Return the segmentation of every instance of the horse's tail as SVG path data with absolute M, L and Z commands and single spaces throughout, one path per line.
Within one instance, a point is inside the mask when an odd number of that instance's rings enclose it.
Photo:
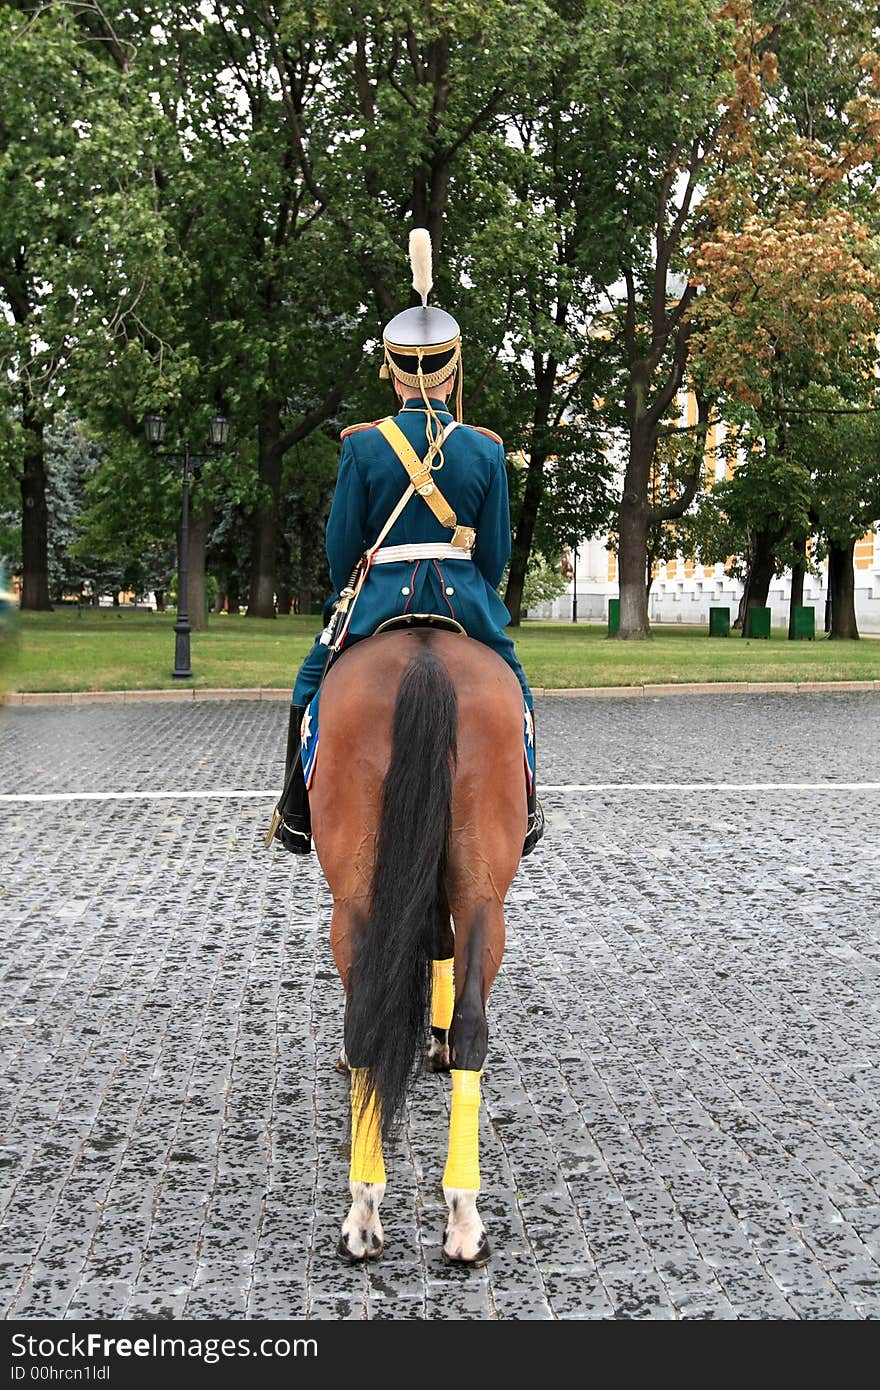
M 350 973 L 345 1032 L 349 1064 L 365 1070 L 361 1104 L 375 1094 L 380 1108 L 383 1135 L 388 1138 L 401 1114 L 408 1084 L 427 1035 L 431 987 L 431 964 L 437 915 L 446 905 L 445 877 L 451 819 L 452 777 L 457 751 L 457 698 L 446 667 L 426 645 L 412 658 L 401 679 L 394 710 L 391 758 L 384 785 L 369 917 L 359 936 Z

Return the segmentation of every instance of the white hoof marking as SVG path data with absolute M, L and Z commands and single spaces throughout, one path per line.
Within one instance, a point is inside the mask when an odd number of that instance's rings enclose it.
M 450 1214 L 446 1226 L 443 1251 L 447 1259 L 469 1263 L 476 1261 L 480 1255 L 485 1243 L 485 1229 L 476 1207 L 478 1191 L 443 1187 Z
M 448 1069 L 450 1065 L 450 1051 L 448 1043 L 442 1043 L 432 1035 L 427 1052 L 427 1062 L 429 1069 Z
M 339 1251 L 355 1261 L 377 1258 L 383 1252 L 384 1236 L 378 1209 L 385 1192 L 385 1184 L 350 1182 L 352 1202 L 349 1212 L 343 1224 Z

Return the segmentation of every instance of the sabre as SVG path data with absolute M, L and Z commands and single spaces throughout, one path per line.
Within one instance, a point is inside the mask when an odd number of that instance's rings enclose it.
M 320 636 L 319 643 L 326 647 L 332 647 L 341 619 L 345 615 L 356 592 L 359 575 L 364 563 L 365 558 L 361 557 L 353 569 L 347 585 L 341 590 L 339 600 L 329 621 Z

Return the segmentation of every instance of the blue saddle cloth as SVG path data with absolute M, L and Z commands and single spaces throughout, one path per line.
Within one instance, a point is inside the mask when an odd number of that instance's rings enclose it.
M 301 727 L 301 758 L 306 787 L 310 788 L 314 775 L 319 743 L 319 710 L 320 690 L 307 705 Z M 523 733 L 524 755 L 524 767 L 527 786 L 531 792 L 534 777 L 535 763 L 534 728 L 531 713 L 524 701 L 524 729 Z

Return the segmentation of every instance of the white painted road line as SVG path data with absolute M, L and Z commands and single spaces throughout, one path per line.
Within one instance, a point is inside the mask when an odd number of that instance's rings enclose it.
M 880 791 L 880 782 L 777 782 L 734 783 L 730 782 L 654 782 L 567 784 L 542 784 L 539 778 L 538 787 L 539 792 L 581 792 L 587 793 L 617 791 L 726 791 L 772 792 L 778 791 Z
M 539 784 L 539 793 L 577 793 L 581 794 L 643 792 L 783 792 L 787 791 L 824 792 L 861 792 L 880 791 L 880 781 L 854 782 L 764 782 L 744 783 L 722 782 L 655 782 L 567 784 Z M 279 788 L 247 790 L 248 789 L 209 788 L 186 790 L 24 793 L 0 794 L 0 804 L 47 803 L 77 801 L 91 802 L 189 800 L 212 798 L 219 800 L 277 800 Z

